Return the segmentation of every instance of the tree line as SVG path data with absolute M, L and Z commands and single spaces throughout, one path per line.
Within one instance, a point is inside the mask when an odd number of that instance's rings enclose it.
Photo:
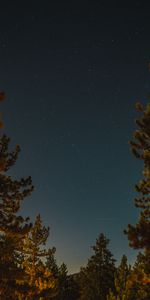
M 49 228 L 43 225 L 40 213 L 32 224 L 28 216 L 25 218 L 19 214 L 22 201 L 32 193 L 34 189 L 31 176 L 17 180 L 12 178 L 9 174 L 9 170 L 16 163 L 20 150 L 19 144 L 13 150 L 9 151 L 10 138 L 3 134 L 0 135 L 0 300 L 44 300 L 52 299 L 57 300 L 150 300 L 150 103 L 144 106 L 140 103 L 136 103 L 136 108 L 142 115 L 136 120 L 137 128 L 134 133 L 133 139 L 130 143 L 133 154 L 143 162 L 143 171 L 142 179 L 135 186 L 139 196 L 135 200 L 135 205 L 139 210 L 139 217 L 135 225 L 129 224 L 124 232 L 127 236 L 131 248 L 139 250 L 135 263 L 131 266 L 128 262 L 127 258 L 124 254 L 117 268 L 116 261 L 113 255 L 109 249 L 109 239 L 102 233 L 100 233 L 94 246 L 92 246 L 93 254 L 88 260 L 86 266 L 81 268 L 79 272 L 75 274 L 69 275 L 66 264 L 58 265 L 55 256 L 56 248 L 52 248 L 48 249 L 46 244 L 49 236 Z M 0 91 L 0 102 L 4 99 L 5 94 Z M 0 127 L 3 128 L 3 122 L 0 120 Z

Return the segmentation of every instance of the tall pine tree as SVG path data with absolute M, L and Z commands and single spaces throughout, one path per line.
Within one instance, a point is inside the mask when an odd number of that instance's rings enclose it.
M 96 241 L 96 245 L 91 248 L 94 250 L 94 254 L 88 261 L 87 266 L 81 269 L 80 276 L 80 299 L 83 300 L 106 300 L 109 289 L 115 290 L 114 289 L 114 282 L 115 264 L 115 260 L 110 250 L 108 249 L 109 239 L 106 238 L 104 234 L 100 234 L 100 235 Z
M 18 155 L 20 151 L 20 147 L 18 145 L 13 151 L 9 152 L 9 146 L 10 140 L 6 135 L 0 136 L 0 295 L 1 299 L 17 299 L 19 292 L 22 288 L 20 285 L 18 280 L 23 276 L 22 268 L 19 268 L 19 254 L 22 249 L 22 241 L 27 232 L 29 232 L 31 225 L 29 222 L 29 218 L 24 218 L 18 214 L 19 212 L 20 206 L 25 197 L 29 196 L 33 190 L 32 182 L 31 177 L 26 178 L 22 178 L 19 180 L 13 180 L 11 176 L 7 174 L 9 170 L 16 162 Z
M 136 267 L 132 273 L 131 286 L 135 288 L 129 289 L 135 292 L 137 290 L 136 296 L 133 296 L 134 299 L 146 299 L 146 300 L 150 298 L 150 290 L 145 289 L 145 284 L 146 286 L 150 285 L 150 268 L 148 267 L 150 260 L 150 102 L 144 107 L 141 103 L 137 103 L 136 106 L 137 110 L 143 115 L 136 121 L 138 128 L 134 133 L 134 140 L 130 142 L 132 151 L 136 158 L 142 161 L 144 165 L 143 170 L 143 174 L 142 178 L 135 187 L 139 195 L 135 200 L 135 206 L 140 209 L 139 217 L 137 223 L 134 225 L 129 224 L 127 229 L 125 230 L 125 234 L 127 234 L 130 246 L 135 249 L 139 249 L 143 250 L 142 261 L 140 259 L 140 264 Z M 138 260 L 139 262 L 139 255 Z
M 144 249 L 150 256 L 150 104 L 147 104 L 145 108 L 139 103 L 137 103 L 136 107 L 138 111 L 142 112 L 141 118 L 137 119 L 136 122 L 138 129 L 134 133 L 134 140 L 130 142 L 132 151 L 134 155 L 144 163 L 143 177 L 136 186 L 136 189 L 140 196 L 135 199 L 135 203 L 136 207 L 140 209 L 139 219 L 136 225 L 129 224 L 127 230 L 125 230 L 126 235 L 127 234 L 131 247 L 135 249 Z
M 28 222 L 30 218 L 24 218 L 18 214 L 20 207 L 21 203 L 26 196 L 30 195 L 33 189 L 31 177 L 25 178 L 27 179 L 22 178 L 19 180 L 13 180 L 8 174 L 9 170 L 16 162 L 18 155 L 20 151 L 20 147 L 17 145 L 13 151 L 9 151 L 9 147 L 10 139 L 5 135 L 0 134 L 0 299 L 18 299 L 18 298 L 23 287 L 18 282 L 24 275 L 21 268 L 19 266 L 20 256 L 20 252 L 22 248 L 22 240 L 27 232 L 30 230 L 31 226 Z M 0 91 L 0 101 L 3 101 L 5 98 L 5 93 L 2 91 Z M 0 119 L 0 128 L 3 128 L 4 123 Z
M 45 299 L 50 299 L 56 295 L 56 291 L 57 281 L 54 277 L 52 272 L 48 268 L 45 263 L 45 258 L 52 255 L 55 249 L 53 248 L 47 250 L 45 246 L 49 235 L 49 229 L 42 225 L 42 221 L 40 215 L 38 215 L 31 229 L 24 238 L 23 243 L 22 260 L 21 265 L 26 275 L 26 296 L 25 300 L 40 299 L 40 300 Z

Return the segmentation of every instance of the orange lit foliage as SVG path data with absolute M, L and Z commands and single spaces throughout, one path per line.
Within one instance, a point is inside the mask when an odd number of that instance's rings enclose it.
M 52 251 L 40 250 L 40 246 L 45 244 L 50 230 L 41 226 L 41 220 L 39 215 L 37 218 L 34 226 L 28 222 L 30 218 L 24 218 L 19 215 L 20 206 L 25 197 L 29 196 L 33 190 L 32 181 L 31 177 L 23 178 L 19 180 L 13 180 L 11 176 L 7 173 L 12 166 L 16 163 L 20 149 L 18 145 L 16 147 L 13 151 L 9 152 L 9 147 L 10 139 L 5 135 L 1 135 L 0 138 L 0 300 L 10 299 L 9 300 L 47 299 L 47 291 L 50 300 L 51 292 L 54 288 L 56 283 L 51 273 L 47 269 L 44 263 L 40 258 L 42 258 Z M 5 94 L 0 91 L 0 102 L 4 99 Z
M 107 296 L 107 300 L 149 300 L 150 298 L 150 281 L 148 276 L 149 272 L 150 265 L 147 257 L 143 254 L 139 253 L 137 257 L 137 259 L 133 267 L 133 268 L 127 266 L 127 264 L 124 255 L 119 267 L 117 269 L 115 276 L 115 292 L 109 291 L 109 295 Z
M 149 256 L 145 255 L 146 254 L 139 253 L 137 257 L 137 259 L 134 265 L 131 273 L 128 279 L 127 284 L 128 297 L 127 300 L 133 299 L 142 300 L 149 300 L 150 298 L 150 276 L 149 278 L 150 270 L 150 265 Z
M 26 196 L 30 195 L 33 189 L 31 177 L 25 179 L 23 178 L 19 180 L 13 180 L 10 175 L 7 175 L 7 173 L 11 167 L 16 163 L 20 149 L 18 145 L 13 151 L 9 152 L 9 145 L 10 139 L 3 134 L 0 138 L 0 293 L 1 299 L 17 299 L 17 296 L 22 288 L 17 282 L 17 279 L 23 278 L 24 274 L 22 269 L 19 267 L 20 255 L 22 248 L 22 240 L 27 233 L 31 229 L 31 224 L 28 224 L 28 218 L 24 218 L 18 215 L 21 203 Z
M 30 231 L 26 236 L 23 242 L 23 247 L 22 266 L 26 274 L 26 282 L 28 286 L 28 295 L 26 296 L 26 300 L 33 299 L 37 299 L 38 296 L 41 299 L 46 299 L 46 297 L 53 297 L 56 293 L 57 280 L 55 280 L 53 274 L 49 271 L 44 262 L 43 259 L 52 254 L 56 249 L 47 249 L 49 250 L 44 249 L 47 239 L 49 235 L 49 229 L 42 225 L 41 217 L 38 215 L 33 226 Z

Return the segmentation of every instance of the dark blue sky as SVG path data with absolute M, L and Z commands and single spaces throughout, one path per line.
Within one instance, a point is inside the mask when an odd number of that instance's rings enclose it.
M 7 100 L 1 105 L 1 109 L 5 123 L 5 131 L 12 139 L 12 146 L 18 143 L 22 150 L 18 161 L 12 173 L 16 177 L 31 175 L 35 186 L 35 190 L 32 196 L 24 202 L 22 209 L 23 214 L 28 215 L 33 219 L 40 211 L 44 224 L 51 226 L 51 234 L 49 240 L 49 246 L 56 246 L 58 263 L 63 261 L 67 264 L 69 271 L 74 272 L 84 265 L 91 254 L 90 246 L 94 244 L 99 233 L 103 232 L 111 241 L 109 246 L 117 260 L 125 253 L 132 263 L 136 251 L 129 249 L 127 239 L 122 232 L 128 223 L 136 223 L 137 211 L 133 203 L 135 194 L 134 185 L 141 176 L 142 169 L 138 161 L 131 155 L 128 143 L 135 128 L 134 121 L 137 115 L 134 109 L 135 102 L 139 99 L 145 102 L 149 92 L 149 79 L 148 64 L 150 57 L 150 40 L 149 36 L 150 28 L 149 13 L 150 5 L 149 1 L 133 1 L 129 4 L 125 1 L 97 1 L 72 1 L 68 2 L 56 1 L 55 5 L 47 1 L 31 1 L 29 5 L 24 1 L 5 1 L 1 6 L 0 29 L 0 76 L 1 88 L 7 92 Z

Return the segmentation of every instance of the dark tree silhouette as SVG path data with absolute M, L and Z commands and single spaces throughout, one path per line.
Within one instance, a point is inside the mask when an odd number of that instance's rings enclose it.
M 108 248 L 107 247 L 109 243 L 109 239 L 108 239 L 103 235 L 105 234 L 100 234 L 100 235 L 96 241 L 96 245 L 91 248 L 94 250 L 94 255 L 89 259 L 86 267 L 81 269 L 80 276 L 80 299 L 83 300 L 106 300 L 109 289 L 115 290 L 114 289 L 114 283 L 115 263 L 115 259 L 114 259 L 112 254 Z
M 69 275 L 68 274 L 67 266 L 63 263 L 59 266 L 57 264 L 54 254 L 54 252 L 51 252 L 47 258 L 46 265 L 49 271 L 52 272 L 52 273 L 54 277 L 56 281 L 57 279 L 57 292 L 52 299 L 57 300 L 77 300 L 79 295 L 79 288 L 77 283 L 73 276 Z

